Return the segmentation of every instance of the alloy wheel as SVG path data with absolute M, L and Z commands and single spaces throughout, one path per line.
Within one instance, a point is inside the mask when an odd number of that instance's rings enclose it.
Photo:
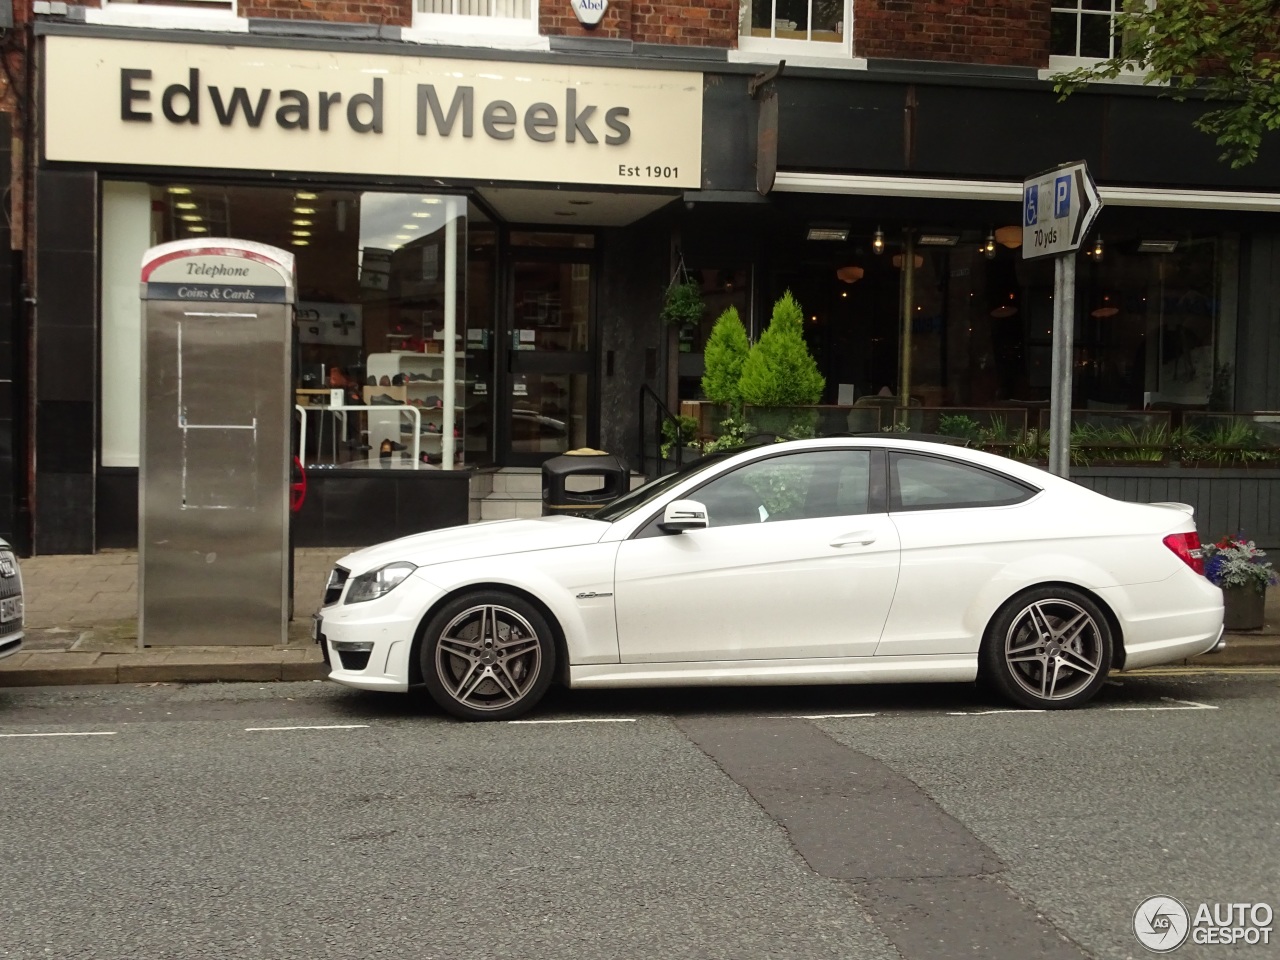
M 1091 685 L 1104 668 L 1105 646 L 1102 631 L 1092 615 L 1079 605 L 1066 599 L 1044 599 L 1031 603 L 1013 618 L 1004 638 L 1004 657 L 1013 680 L 1025 691 L 1039 700 L 1052 701 L 1069 699 Z
M 447 694 L 458 703 L 477 711 L 490 712 L 506 709 L 523 700 L 539 680 L 542 664 L 542 646 L 536 630 L 524 616 L 509 607 L 495 604 L 482 604 L 467 608 L 451 620 L 440 633 L 435 650 L 437 674 Z

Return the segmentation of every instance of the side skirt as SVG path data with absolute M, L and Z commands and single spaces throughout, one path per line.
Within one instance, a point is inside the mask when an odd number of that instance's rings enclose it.
M 977 678 L 978 664 L 977 655 L 937 655 L 933 656 L 894 656 L 830 659 L 600 664 L 574 665 L 570 667 L 570 686 L 574 688 L 603 688 L 669 686 L 817 685 L 821 684 L 971 682 Z

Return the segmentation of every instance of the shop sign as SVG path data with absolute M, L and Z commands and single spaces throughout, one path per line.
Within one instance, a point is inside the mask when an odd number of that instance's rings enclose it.
M 358 348 L 363 345 L 362 326 L 362 305 L 357 303 L 335 303 L 300 301 L 295 304 L 295 320 L 297 325 L 299 342 L 305 344 L 317 344 Z
M 46 158 L 54 161 L 403 176 L 639 186 L 700 187 L 702 83 L 700 73 L 532 63 L 499 63 L 437 58 L 52 36 L 46 38 Z

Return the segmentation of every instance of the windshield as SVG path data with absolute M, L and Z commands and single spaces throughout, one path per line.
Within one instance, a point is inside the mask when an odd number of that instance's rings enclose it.
M 657 478 L 612 501 L 590 515 L 591 518 L 607 522 L 614 522 L 643 507 L 679 483 L 728 457 L 743 451 L 744 446 L 705 455 L 681 467 L 674 472 Z

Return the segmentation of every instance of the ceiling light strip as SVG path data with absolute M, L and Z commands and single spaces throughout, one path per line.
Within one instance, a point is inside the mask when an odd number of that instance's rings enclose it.
M 796 172 L 778 172 L 774 189 L 779 192 L 972 200 L 1021 201 L 1021 183 L 1017 182 L 806 173 Z M 1118 206 L 1280 212 L 1280 193 L 1254 193 L 1223 191 L 1099 186 L 1103 203 Z

